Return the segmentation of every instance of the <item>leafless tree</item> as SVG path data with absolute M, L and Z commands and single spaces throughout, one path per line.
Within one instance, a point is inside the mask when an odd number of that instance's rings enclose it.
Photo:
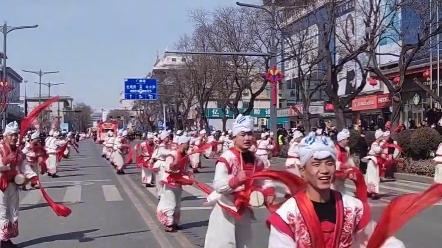
M 160 120 L 160 113 L 162 113 L 160 104 L 156 101 L 135 101 L 132 110 L 136 112 L 136 117 L 141 126 L 145 127 L 148 129 L 145 131 L 155 131 L 156 127 L 155 123 L 159 120 Z
M 186 84 L 181 86 L 180 91 L 191 96 L 193 95 L 196 103 L 194 107 L 197 110 L 199 122 L 199 126 L 202 128 L 206 128 L 208 124 L 204 109 L 206 109 L 209 101 L 213 98 L 215 91 L 224 80 L 226 76 L 219 68 L 223 68 L 224 66 L 222 57 L 202 55 L 193 55 L 189 56 L 184 56 L 185 60 L 184 67 L 186 71 L 184 81 L 185 79 Z M 213 50 L 210 46 L 208 36 L 206 30 L 201 28 L 196 28 L 192 34 L 183 36 L 177 44 L 177 49 L 181 51 L 192 52 L 208 52 Z M 192 103 L 189 99 L 188 101 Z
M 197 29 L 204 30 L 210 47 L 213 51 L 220 52 L 241 52 L 270 53 L 270 27 L 269 18 L 260 11 L 244 8 L 222 7 L 210 12 L 196 10 L 191 12 L 191 17 Z M 248 114 L 254 109 L 254 101 L 265 89 L 267 82 L 260 76 L 269 69 L 269 57 L 233 56 L 219 56 L 222 63 L 218 70 L 221 75 L 219 87 L 216 91 L 216 97 L 223 107 L 223 111 L 226 111 L 227 107 L 237 116 L 240 112 L 237 104 L 241 101 L 244 92 L 250 93 L 250 100 L 248 108 L 242 114 Z M 225 126 L 226 117 L 223 121 Z
M 74 129 L 80 131 L 86 131 L 86 129 L 92 126 L 92 120 L 91 118 L 93 111 L 91 107 L 85 103 L 79 103 L 74 106 L 73 107 L 73 112 L 69 113 L 71 114 L 72 122 Z
M 406 72 L 425 62 L 429 66 L 428 61 L 416 61 L 417 56 L 430 58 L 430 50 L 433 50 L 433 56 L 436 56 L 435 47 L 437 44 L 436 37 L 442 33 L 442 15 L 436 13 L 439 9 L 441 2 L 436 0 L 428 2 L 419 2 L 407 0 L 376 0 L 372 1 L 366 1 L 364 8 L 368 11 L 364 13 L 367 27 L 370 27 L 367 36 L 368 43 L 367 52 L 372 57 L 376 56 L 378 59 L 373 60 L 369 68 L 370 72 L 388 88 L 392 100 L 393 110 L 393 114 L 392 119 L 394 126 L 398 124 L 402 106 L 403 108 L 401 93 L 405 80 Z M 419 77 L 414 79 L 414 83 L 425 91 L 437 102 L 442 103 L 442 98 L 421 82 L 428 80 L 424 77 Z M 393 80 L 390 74 L 397 76 L 399 80 Z M 433 62 L 440 58 L 433 57 Z M 389 63 L 389 67 L 384 66 Z

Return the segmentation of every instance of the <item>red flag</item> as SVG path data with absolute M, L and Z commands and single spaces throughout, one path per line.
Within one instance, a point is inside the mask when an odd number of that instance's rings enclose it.
M 23 136 L 28 128 L 41 112 L 55 102 L 60 98 L 56 96 L 52 98 L 39 105 L 30 112 L 26 117 L 22 119 L 21 124 L 20 133 L 20 137 L 24 137 Z M 70 215 L 71 211 L 71 209 L 61 204 L 58 204 L 53 201 L 46 192 L 42 186 L 39 182 L 41 192 L 44 198 L 47 202 L 48 204 L 58 216 L 61 216 L 66 217 Z
M 39 105 L 35 108 L 24 118 L 23 118 L 21 122 L 20 135 L 19 137 L 23 137 L 27 129 L 43 110 L 50 106 L 53 103 L 57 101 L 58 101 L 59 97 L 57 96 L 56 96 L 52 98 Z

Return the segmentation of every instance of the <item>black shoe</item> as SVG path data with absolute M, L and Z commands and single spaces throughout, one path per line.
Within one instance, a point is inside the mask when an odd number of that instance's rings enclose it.
M 54 178 L 58 178 L 59 176 L 55 174 L 52 174 L 51 177 Z
M 10 240 L 6 241 L 1 241 L 0 243 L 0 247 L 3 248 L 18 248 L 20 247 L 16 245 Z

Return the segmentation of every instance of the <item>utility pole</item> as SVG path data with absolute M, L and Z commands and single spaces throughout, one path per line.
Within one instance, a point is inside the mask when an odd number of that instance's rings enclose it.
M 31 73 L 36 75 L 39 76 L 39 82 L 36 84 L 39 84 L 39 95 L 38 93 L 39 99 L 39 104 L 41 104 L 42 100 L 41 98 L 42 94 L 41 89 L 42 91 L 41 86 L 42 84 L 47 85 L 43 83 L 42 82 L 42 78 L 44 75 L 51 74 L 56 74 L 60 72 L 58 71 L 43 71 L 40 69 L 41 70 L 37 71 L 21 70 L 24 72 Z
M 63 85 L 66 83 L 50 83 L 52 82 L 45 83 L 41 83 L 33 82 L 40 85 L 44 85 L 48 87 L 48 98 L 52 97 L 51 96 L 51 88 L 54 86 Z
M 21 71 L 37 75 L 39 78 L 39 82 L 36 84 L 39 84 L 39 95 L 38 93 L 39 104 L 43 103 L 42 102 L 42 92 L 41 85 L 45 83 L 42 83 L 42 77 L 45 75 L 52 74 L 56 74 L 60 72 L 58 71 L 42 71 L 41 69 L 38 71 L 23 70 Z M 41 126 L 40 124 L 40 130 L 41 128 L 42 124 Z
M 8 26 L 6 21 L 3 25 L 1 31 L 3 35 L 3 51 L 2 76 L 2 80 L 3 82 L 7 82 L 7 64 L 6 66 L 7 60 L 7 35 L 11 32 L 16 30 L 37 28 L 38 26 L 39 25 L 25 26 Z M 5 109 L 3 113 L 2 122 L 2 128 L 4 129 L 6 125 L 6 106 Z
M 236 6 L 237 5 L 241 7 L 245 7 L 263 10 L 270 16 L 272 20 L 272 24 L 270 36 L 270 68 L 277 65 L 277 35 L 276 30 L 278 25 L 277 22 L 275 0 L 272 0 L 271 3 L 270 10 L 265 6 L 236 2 Z M 277 109 L 278 105 L 270 104 L 270 129 L 273 134 L 274 139 L 277 143 L 278 138 L 277 135 Z M 274 102 L 273 101 L 273 94 L 270 94 L 270 103 Z

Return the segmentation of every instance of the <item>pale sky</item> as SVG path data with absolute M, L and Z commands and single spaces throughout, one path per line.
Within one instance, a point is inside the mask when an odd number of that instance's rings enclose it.
M 12 67 L 28 81 L 27 88 L 28 96 L 38 95 L 38 85 L 34 84 L 39 78 L 35 75 L 21 72 L 22 69 L 29 70 L 60 71 L 60 74 L 43 76 L 43 82 L 66 83 L 61 86 L 55 86 L 51 89 L 52 95 L 71 95 L 75 102 L 84 102 L 98 110 L 118 107 L 119 94 L 123 89 L 123 78 L 143 77 L 151 70 L 158 50 L 163 53 L 167 47 L 172 49 L 181 35 L 193 31 L 188 16 L 188 10 L 196 8 L 213 9 L 219 6 L 235 5 L 236 0 L 70 0 L 2 0 L 0 5 L 1 13 L 0 21 L 7 21 L 9 26 L 39 25 L 38 29 L 20 30 L 9 33 L 7 41 L 8 66 Z M 47 87 L 43 86 L 43 93 L 47 92 Z M 24 91 L 24 86 L 21 87 L 21 96 Z

